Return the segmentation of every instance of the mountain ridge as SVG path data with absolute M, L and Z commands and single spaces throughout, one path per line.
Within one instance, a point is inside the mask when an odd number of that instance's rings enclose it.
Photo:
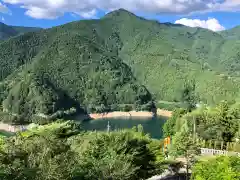
M 229 40 L 218 33 L 200 28 L 194 28 L 157 22 L 138 17 L 124 10 L 109 13 L 105 18 L 97 20 L 83 20 L 35 32 L 31 32 L 11 38 L 1 43 L 0 61 L 2 65 L 0 69 L 1 90 L 0 101 L 4 110 L 9 114 L 17 114 L 17 117 L 10 117 L 5 114 L 11 122 L 21 122 L 25 119 L 30 122 L 44 122 L 44 120 L 33 120 L 36 114 L 42 113 L 56 118 L 72 115 L 77 111 L 86 112 L 100 112 L 118 110 L 130 110 L 135 109 L 140 110 L 153 108 L 153 101 L 163 100 L 173 102 L 181 102 L 183 94 L 187 87 L 194 86 L 193 93 L 201 102 L 208 104 L 215 104 L 224 99 L 231 100 L 239 98 L 240 78 L 240 66 L 238 62 L 240 43 L 236 40 Z
M 5 40 L 11 37 L 13 37 L 24 33 L 36 31 L 40 30 L 43 28 L 34 27 L 30 27 L 18 26 L 14 26 L 8 25 L 4 23 L 0 22 L 0 40 Z

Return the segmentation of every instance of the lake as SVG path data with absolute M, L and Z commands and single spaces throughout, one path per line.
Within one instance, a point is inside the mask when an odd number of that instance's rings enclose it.
M 111 118 L 94 120 L 84 121 L 82 124 L 83 129 L 88 130 L 94 130 L 105 131 L 107 130 L 108 122 L 109 121 L 110 126 L 110 130 L 125 129 L 129 129 L 140 124 L 142 125 L 145 133 L 149 133 L 150 134 L 152 138 L 158 139 L 162 138 L 163 134 L 162 128 L 167 119 L 166 117 L 157 117 L 153 118 L 149 118 L 147 119 L 141 118 L 126 118 L 128 119 L 120 118 Z

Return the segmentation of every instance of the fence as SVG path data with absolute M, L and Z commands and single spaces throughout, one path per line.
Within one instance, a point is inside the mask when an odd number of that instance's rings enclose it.
M 240 152 L 240 143 L 238 142 L 231 142 L 215 141 L 210 140 L 208 141 L 203 140 L 198 143 L 200 143 L 202 148 L 211 149 L 219 150 L 224 151 L 229 151 Z
M 240 153 L 238 152 L 229 151 L 221 150 L 211 149 L 205 148 L 201 148 L 201 154 L 204 155 L 226 155 L 224 156 L 231 155 L 235 155 L 240 156 Z
M 6 131 L 14 133 L 19 131 L 23 131 L 26 130 L 26 126 L 21 125 L 17 126 L 7 124 L 3 123 L 0 123 L 0 130 Z

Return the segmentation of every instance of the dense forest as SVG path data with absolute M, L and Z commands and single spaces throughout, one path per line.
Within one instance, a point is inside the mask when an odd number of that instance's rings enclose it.
M 83 20 L 48 29 L 17 27 L 0 24 L 0 120 L 5 123 L 17 125 L 26 124 L 26 130 L 16 133 L 0 132 L 0 179 L 7 180 L 88 180 L 92 179 L 115 180 L 131 180 L 146 179 L 167 171 L 180 176 L 180 168 L 188 169 L 184 176 L 190 180 L 188 170 L 191 169 L 191 180 L 240 180 L 240 158 L 236 156 L 214 156 L 206 160 L 201 155 L 201 148 L 207 144 L 212 148 L 233 151 L 239 149 L 240 129 L 240 115 L 239 90 L 240 82 L 239 65 L 240 31 L 239 27 L 218 33 L 199 28 L 193 28 L 148 20 L 138 17 L 127 11 L 121 9 L 112 12 L 97 20 Z M 129 129 L 102 131 L 85 131 L 79 122 L 66 120 L 80 114 L 99 113 L 112 111 L 153 110 L 159 105 L 167 109 L 174 109 L 172 115 L 163 126 L 164 137 L 171 137 L 171 143 L 166 147 L 163 139 L 157 140 L 144 133 L 144 128 L 140 126 Z M 175 159 L 180 157 L 186 160 L 185 164 Z
M 184 167 L 182 163 L 173 159 L 166 159 L 166 153 L 162 151 L 163 141 L 151 139 L 149 135 L 145 134 L 141 126 L 126 130 L 118 130 L 107 132 L 95 132 L 85 131 L 78 125 L 71 121 L 58 121 L 47 125 L 31 127 L 26 131 L 17 133 L 16 135 L 9 137 L 0 136 L 0 179 L 5 180 L 90 180 L 94 179 L 111 180 L 132 180 L 147 179 L 155 175 L 159 175 L 167 170 L 171 170 L 173 175 L 180 176 L 179 169 Z M 215 156 L 208 160 L 197 159 L 191 162 L 192 175 L 191 180 L 239 180 L 240 174 L 240 158 L 236 156 L 225 156 L 219 157 Z M 195 155 L 192 159 L 197 156 L 198 147 L 186 136 L 179 135 L 179 139 L 181 143 L 173 143 L 174 147 L 177 147 L 178 155 L 184 154 L 186 150 L 191 151 L 195 148 Z M 185 178 L 187 174 L 180 175 Z M 176 152 L 173 149 L 168 152 Z
M 157 173 L 161 173 L 165 166 L 164 158 L 163 154 L 157 152 L 159 144 L 157 140 L 153 140 L 144 134 L 141 127 L 130 130 L 115 131 L 110 133 L 104 132 L 85 132 L 79 128 L 79 126 L 72 122 L 57 122 L 49 125 L 35 127 L 28 131 L 20 133 L 10 138 L 1 137 L 0 154 L 0 178 L 6 180 L 30 180 L 34 179 L 39 180 L 50 180 L 99 179 L 125 180 L 144 179 L 152 176 Z
M 0 52 L 1 72 L 0 78 L 2 81 L 0 85 L 1 90 L 2 114 L 4 120 L 11 123 L 28 123 L 32 122 L 43 123 L 42 118 L 39 118 L 39 114 L 48 116 L 52 119 L 60 118 L 67 115 L 78 113 L 103 112 L 117 110 L 129 110 L 133 109 L 140 110 L 149 110 L 153 107 L 152 96 L 145 86 L 141 85 L 134 76 L 131 69 L 121 58 L 118 53 L 122 47 L 117 30 L 109 33 L 105 37 L 98 32 L 97 22 L 93 21 L 83 21 L 79 23 L 71 24 L 74 27 L 62 26 L 51 29 L 28 33 L 5 41 L 0 44 L 2 51 Z M 89 27 L 92 31 L 88 31 Z
M 40 116 L 52 119 L 60 118 L 77 113 L 102 112 L 117 110 L 150 110 L 160 101 L 180 103 L 185 102 L 184 94 L 191 93 L 195 104 L 200 102 L 210 105 L 216 104 L 223 100 L 229 100 L 238 99 L 239 95 L 238 54 L 238 38 L 229 38 L 237 35 L 238 28 L 218 33 L 199 28 L 191 28 L 180 25 L 175 25 L 167 23 L 163 24 L 138 17 L 127 11 L 122 9 L 112 12 L 98 20 L 83 20 L 48 29 L 25 29 L 21 27 L 6 27 L 25 33 L 0 42 L 0 64 L 0 86 L 1 92 L 0 97 L 2 111 L 1 115 L 7 122 L 18 123 L 41 122 Z
M 28 27 L 14 26 L 10 26 L 0 22 L 0 40 L 5 40 L 11 37 L 12 37 L 23 34 L 28 32 L 32 32 L 37 31 L 42 29 L 40 28 L 32 27 Z

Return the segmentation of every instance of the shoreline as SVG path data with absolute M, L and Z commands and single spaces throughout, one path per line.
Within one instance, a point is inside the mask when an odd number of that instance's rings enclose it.
M 131 111 L 127 112 L 117 111 L 106 113 L 92 113 L 88 115 L 90 119 L 95 120 L 107 118 L 133 118 L 131 117 L 138 118 L 152 118 L 156 116 L 161 116 L 169 118 L 172 116 L 172 111 L 169 111 L 161 109 L 157 109 L 156 113 L 151 112 L 147 111 Z
M 136 111 L 124 112 L 118 111 L 106 113 L 93 113 L 86 115 L 81 115 L 77 117 L 77 119 L 88 120 L 96 120 L 108 118 L 110 119 L 113 118 L 129 118 L 129 119 L 133 117 L 136 118 L 152 118 L 156 116 L 160 116 L 164 117 L 169 118 L 172 116 L 172 111 L 162 110 L 164 109 L 157 109 L 156 113 L 151 112 L 147 111 Z M 14 132 L 14 133 L 22 129 L 24 129 L 28 126 L 22 125 L 12 125 L 1 122 L 0 123 L 0 131 Z

